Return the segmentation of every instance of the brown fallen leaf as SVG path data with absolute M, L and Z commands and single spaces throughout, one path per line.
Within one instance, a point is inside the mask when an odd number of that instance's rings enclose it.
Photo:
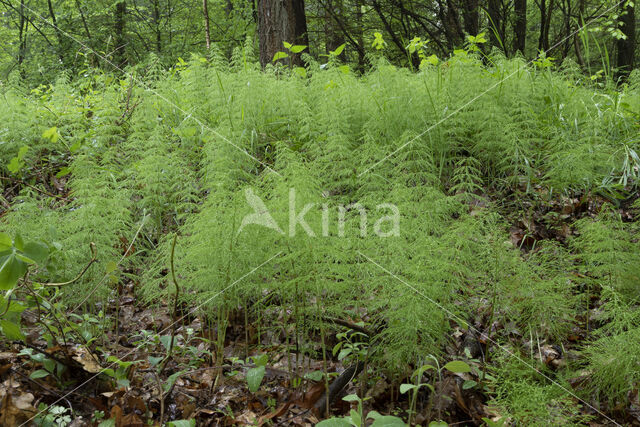
M 37 410 L 31 404 L 35 397 L 30 393 L 24 393 L 14 399 L 9 393 L 5 395 L 0 406 L 0 425 L 5 426 L 17 426 L 27 422 L 37 414 Z
M 78 347 L 75 349 L 75 353 L 72 358 L 79 363 L 86 372 L 94 374 L 102 372 L 103 368 L 98 364 L 94 357 L 83 347 Z

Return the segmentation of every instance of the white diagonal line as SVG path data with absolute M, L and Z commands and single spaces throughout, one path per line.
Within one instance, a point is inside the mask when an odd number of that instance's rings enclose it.
M 245 278 L 253 273 L 283 253 L 283 251 L 280 251 L 250 271 L 205 301 L 194 308 L 159 332 L 156 334 L 159 335 L 165 332 L 176 324 L 182 321 L 186 317 L 192 314 L 201 307 L 208 303 L 234 286 Z M 47 411 L 52 406 L 64 399 L 103 373 L 108 369 L 115 366 L 116 362 L 110 363 L 100 371 L 50 404 L 48 405 L 47 409 L 43 409 L 19 426 L 21 427 L 27 425 L 32 420 L 40 414 Z M 123 359 L 136 351 L 147 342 L 143 342 L 119 358 Z
M 587 402 L 579 397 L 556 381 L 540 371 L 533 365 L 521 358 L 510 350 L 497 342 L 489 336 L 491 334 L 486 334 L 488 340 L 493 344 L 531 369 L 567 393 L 595 411 L 602 416 L 616 425 L 621 425 Z M 473 329 L 476 333 L 481 334 L 479 330 L 439 303 L 426 295 L 414 286 L 392 272 L 382 266 L 362 252 L 358 250 L 359 254 L 388 274 L 439 308 L 459 323 L 468 325 L 469 329 Z
M 381 163 L 382 163 L 412 143 L 455 115 L 473 103 L 516 74 L 518 74 L 521 70 L 519 67 L 518 69 L 497 82 L 484 91 L 474 97 L 469 101 L 443 118 L 438 121 L 427 129 L 405 143 L 357 175 L 358 178 L 364 175 Z M 576 34 L 581 31 L 589 25 L 602 17 L 607 13 L 620 5 L 627 0 L 621 0 L 621 1 L 594 18 L 552 46 L 547 50 L 543 52 L 545 55 L 553 49 L 560 45 L 565 41 Z M 530 66 L 536 59 L 534 59 L 525 64 Z
M 147 85 L 141 80 L 137 78 L 131 73 L 124 70 L 117 65 L 110 61 L 107 57 L 100 54 L 85 44 L 80 40 L 50 22 L 28 6 L 24 5 L 23 8 L 34 14 L 37 18 L 58 31 L 107 63 L 123 73 L 137 83 L 146 90 L 152 93 L 164 101 L 184 114 L 187 118 L 191 118 L 203 128 L 208 130 L 228 144 L 234 147 L 272 172 L 279 176 L 283 176 L 271 167 L 254 156 L 241 147 L 231 141 L 223 135 L 212 128 L 196 117 L 186 111 L 162 95 L 157 91 Z

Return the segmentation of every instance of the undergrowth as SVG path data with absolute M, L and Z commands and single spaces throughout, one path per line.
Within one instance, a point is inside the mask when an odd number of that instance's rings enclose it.
M 539 342 L 561 344 L 581 320 L 592 318 L 594 296 L 603 298 L 599 318 L 591 322 L 579 366 L 564 367 L 566 375 L 581 367 L 592 372 L 584 397 L 594 389 L 602 399 L 617 400 L 637 386 L 637 347 L 619 355 L 621 343 L 638 342 L 637 298 L 640 269 L 637 225 L 622 221 L 617 211 L 637 192 L 640 98 L 636 80 L 618 90 L 599 89 L 560 72 L 529 66 L 518 60 L 495 58 L 489 67 L 472 56 L 460 55 L 414 74 L 379 60 L 370 72 L 360 77 L 335 66 L 323 70 L 309 59 L 306 79 L 275 66 L 260 72 L 248 47 L 229 64 L 215 53 L 208 59 L 197 57 L 170 70 L 135 70 L 145 76 L 143 81 L 94 72 L 70 84 L 67 78 L 29 93 L 22 87 L 2 88 L 0 106 L 0 153 L 5 213 L 1 216 L 0 230 L 60 242 L 66 265 L 59 278 L 73 276 L 89 259 L 88 243 L 96 242 L 100 260 L 79 283 L 61 290 L 69 305 L 85 300 L 106 302 L 126 275 L 140 281 L 139 292 L 151 303 L 173 292 L 166 275 L 174 233 L 180 235 L 174 256 L 185 305 L 208 314 L 213 322 L 226 322 L 231 311 L 241 307 L 258 317 L 275 303 L 288 308 L 285 321 L 296 326 L 289 342 L 311 350 L 327 316 L 365 320 L 376 327 L 368 359 L 390 376 L 401 375 L 428 354 L 441 355 L 455 330 L 474 326 L 477 313 L 505 327 L 491 336 L 528 360 L 538 360 L 513 337 L 534 337 Z M 570 395 L 511 360 L 498 359 L 494 402 L 523 423 L 548 424 L 582 422 Z M 569 225 L 576 233 L 566 241 L 544 241 L 527 253 L 509 242 L 510 219 L 500 201 L 513 198 L 544 204 L 562 197 L 597 196 L 608 206 Z M 260 198 L 281 230 L 242 223 L 253 211 L 246 201 Z M 314 203 L 304 218 L 310 230 L 299 224 L 290 229 L 290 207 L 299 214 L 307 203 Z M 23 146 L 28 147 L 22 168 L 8 168 Z M 31 188 L 39 185 L 64 195 L 54 199 Z M 395 230 L 391 205 L 397 207 L 399 225 Z M 112 273 L 115 262 L 123 276 Z

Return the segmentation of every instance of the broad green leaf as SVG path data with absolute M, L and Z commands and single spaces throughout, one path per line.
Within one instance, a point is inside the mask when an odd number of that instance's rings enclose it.
M 296 74 L 303 78 L 305 78 L 307 77 L 307 73 L 305 68 L 303 67 L 297 67 L 292 70 L 296 73 Z
M 258 366 L 258 367 L 247 370 L 246 378 L 249 390 L 254 393 L 258 390 L 263 379 L 265 374 L 265 366 Z
M 16 233 L 14 240 L 14 244 L 15 248 L 21 251 L 25 250 L 24 249 L 24 241 L 20 233 Z
M 306 373 L 304 376 L 305 379 L 308 379 L 314 381 L 318 381 L 322 380 L 323 376 L 323 372 L 321 371 L 314 371 L 312 372 Z
M 291 47 L 290 50 L 293 53 L 299 53 L 306 49 L 307 46 L 303 45 L 295 45 Z
M 194 427 L 196 426 L 196 422 L 195 418 L 190 420 L 177 420 L 166 423 L 168 427 Z
M 58 141 L 59 136 L 57 127 L 54 126 L 43 132 L 42 137 L 48 139 L 52 142 L 54 143 Z
M 410 390 L 412 390 L 418 388 L 418 386 L 411 384 L 401 384 L 399 389 L 401 394 L 403 394 Z
M 348 356 L 348 355 L 352 353 L 352 350 L 349 348 L 344 348 L 339 352 L 338 359 L 339 360 L 341 360 Z
M 24 245 L 24 249 L 23 251 L 24 255 L 33 260 L 39 265 L 42 265 L 46 260 L 49 254 L 49 250 L 48 246 L 42 243 L 36 242 L 29 242 Z
M 291 49 L 292 45 L 292 44 L 285 41 L 283 41 L 283 44 L 286 49 Z
M 319 422 L 321 423 L 316 424 L 316 427 L 351 427 L 351 424 L 347 421 L 341 418 L 331 418 L 326 420 Z
M 350 412 L 350 417 L 352 421 L 352 424 L 356 426 L 360 426 L 362 425 L 362 421 L 361 417 L 359 413 L 352 409 Z
M 59 178 L 66 176 L 71 173 L 71 169 L 68 167 L 62 167 L 58 173 L 56 173 L 56 177 Z
M 110 418 L 112 419 L 105 420 L 99 423 L 98 427 L 115 427 L 116 425 L 116 418 Z
M 47 371 L 42 369 L 39 369 L 30 374 L 30 378 L 35 379 L 37 379 L 45 377 L 51 374 Z
M 272 62 L 274 62 L 281 59 L 288 58 L 289 55 L 287 53 L 279 51 L 278 53 L 277 51 L 273 58 Z
M 182 370 L 175 373 L 170 376 L 166 381 L 164 387 L 163 387 L 165 392 L 167 392 L 175 383 L 179 377 L 180 376 L 186 371 Z
M 1 254 L 6 251 L 10 251 L 13 247 L 13 243 L 11 237 L 5 233 L 0 233 L 0 254 Z
M 117 264 L 113 261 L 111 261 L 107 263 L 105 267 L 105 273 L 107 274 L 111 273 L 117 269 Z
M 343 51 L 345 47 L 346 44 L 341 44 L 343 45 L 338 46 L 331 54 L 335 56 L 339 56 Z
M 383 416 L 376 418 L 374 422 L 370 427 L 406 427 L 406 425 L 402 419 L 394 416 Z
M 154 367 L 158 365 L 163 359 L 163 357 L 157 357 L 149 356 L 148 359 L 149 362 L 152 367 Z
M 22 333 L 18 324 L 2 319 L 4 320 L 0 320 L 0 327 L 3 333 L 8 340 L 17 341 L 21 341 L 25 339 L 25 337 Z
M 431 421 L 428 426 L 431 427 L 448 427 L 448 425 L 446 422 L 442 421 Z
M 360 398 L 355 394 L 351 394 L 342 398 L 342 400 L 349 402 L 355 402 L 360 401 Z
M 466 362 L 462 361 L 453 361 L 444 365 L 444 369 L 446 369 L 454 373 L 462 373 L 471 372 L 471 368 Z
M 16 284 L 19 278 L 25 274 L 27 270 L 26 264 L 15 256 L 12 252 L 11 254 L 1 257 L 0 258 L 0 290 L 8 290 L 13 288 Z

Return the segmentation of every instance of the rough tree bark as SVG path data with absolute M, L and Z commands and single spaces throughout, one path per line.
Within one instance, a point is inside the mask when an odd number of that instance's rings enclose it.
M 515 36 L 514 41 L 514 51 L 520 51 L 523 56 L 525 54 L 526 34 L 527 18 L 526 20 L 527 8 L 527 0 L 515 0 L 514 3 L 515 20 L 514 21 L 514 32 Z
M 488 0 L 488 7 L 487 11 L 489 16 L 489 36 L 492 47 L 493 46 L 503 49 L 504 34 L 502 30 L 503 26 L 502 21 L 502 0 Z
M 478 0 L 463 0 L 463 16 L 464 28 L 465 32 L 469 35 L 476 36 L 479 32 L 479 4 Z
M 284 51 L 283 42 L 285 41 L 297 45 L 304 45 L 308 46 L 308 40 L 306 18 L 304 0 L 258 0 L 257 4 L 258 20 L 258 33 L 260 52 L 260 62 L 263 67 L 267 64 L 271 62 L 275 54 L 280 51 Z M 300 55 L 293 55 L 290 59 L 292 64 L 301 65 Z
M 622 23 L 621 30 L 625 35 L 627 39 L 619 39 L 617 42 L 617 78 L 626 78 L 634 67 L 635 57 L 636 38 L 635 23 L 635 7 L 629 5 L 630 2 L 626 2 L 621 5 L 621 21 Z
M 208 0 L 203 0 L 203 13 L 204 25 L 205 35 L 206 49 L 210 49 L 211 44 L 209 20 L 208 4 Z
M 126 4 L 125 0 L 120 2 L 116 3 L 115 7 L 114 36 L 115 43 L 114 62 L 117 67 L 122 68 L 127 63 L 125 52 L 125 24 Z

